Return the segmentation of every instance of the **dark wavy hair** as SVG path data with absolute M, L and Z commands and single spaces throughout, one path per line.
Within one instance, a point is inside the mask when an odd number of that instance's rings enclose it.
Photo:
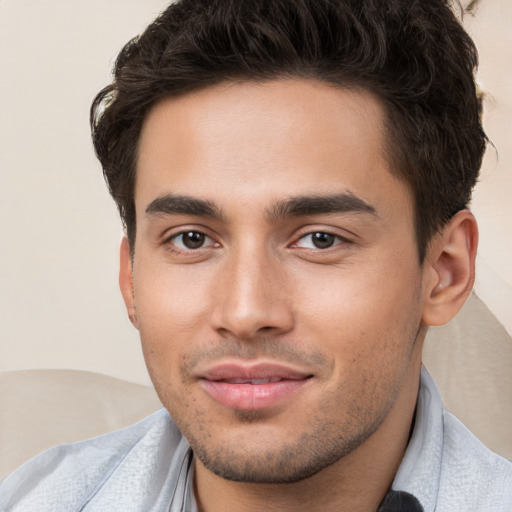
M 137 165 L 137 148 L 142 124 L 150 108 L 163 97 L 174 97 L 226 81 L 262 81 L 287 78 L 317 79 L 346 88 L 360 88 L 373 93 L 383 104 L 386 114 L 386 149 L 391 171 L 408 184 L 414 199 L 416 236 L 420 261 L 424 259 L 429 240 L 458 211 L 467 207 L 480 167 L 487 140 L 481 125 L 481 102 L 473 79 L 478 57 L 474 44 L 453 13 L 450 0 L 181 0 L 172 4 L 139 36 L 127 43 L 118 56 L 113 73 L 113 82 L 98 93 L 91 107 L 91 124 L 94 146 L 110 191 L 117 205 L 132 249 L 136 232 L 134 188 Z

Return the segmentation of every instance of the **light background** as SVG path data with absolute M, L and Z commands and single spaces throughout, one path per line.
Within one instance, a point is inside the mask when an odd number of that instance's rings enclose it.
M 142 30 L 167 4 L 167 0 L 0 0 L 0 370 L 40 368 L 69 368 L 96 371 L 135 382 L 149 383 L 136 332 L 127 320 L 117 283 L 118 247 L 122 233 L 116 209 L 106 190 L 99 165 L 93 154 L 88 125 L 88 111 L 92 98 L 109 80 L 110 69 L 119 50 L 127 40 Z M 486 93 L 486 129 L 497 150 L 489 149 L 480 182 L 474 194 L 473 210 L 480 224 L 481 236 L 476 291 L 512 335 L 512 30 L 512 2 L 508 0 L 481 0 L 474 16 L 466 16 L 465 23 L 478 45 L 481 57 L 479 80 Z

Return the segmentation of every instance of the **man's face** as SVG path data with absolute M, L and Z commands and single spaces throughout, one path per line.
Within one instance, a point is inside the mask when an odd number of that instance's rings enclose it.
M 422 316 L 422 268 L 419 264 L 413 229 L 413 208 L 407 186 L 392 175 L 384 154 L 383 108 L 369 93 L 338 89 L 315 81 L 289 81 L 225 84 L 157 104 L 146 119 L 140 141 L 135 194 L 137 217 L 137 229 L 133 268 L 133 297 L 124 294 L 140 334 L 148 369 L 162 401 L 204 465 L 224 478 L 258 482 L 294 481 L 312 475 L 362 445 L 397 407 L 402 387 L 416 385 L 409 376 L 416 375 L 420 360 L 417 338 Z M 125 271 L 124 288 L 130 288 L 129 273 Z

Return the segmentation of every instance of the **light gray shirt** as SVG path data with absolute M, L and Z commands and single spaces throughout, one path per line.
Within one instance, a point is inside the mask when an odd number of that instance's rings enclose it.
M 26 463 L 0 483 L 0 512 L 176 512 L 180 511 L 197 512 L 192 486 L 193 476 L 193 454 L 189 445 L 165 410 L 161 410 L 138 423 L 125 429 L 82 442 L 54 447 Z M 399 496 L 403 494 L 418 504 L 412 508 L 428 512 L 512 512 L 512 463 L 491 452 L 470 433 L 456 418 L 445 410 L 435 384 L 423 368 L 413 433 L 403 460 L 394 480 L 391 493 Z M 380 510 L 394 510 L 383 505 Z

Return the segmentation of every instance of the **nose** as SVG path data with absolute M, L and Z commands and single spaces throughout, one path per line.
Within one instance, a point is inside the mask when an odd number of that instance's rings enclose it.
M 213 295 L 213 308 L 211 317 L 212 327 L 224 336 L 233 336 L 238 339 L 250 340 L 262 335 L 278 335 L 288 332 L 293 328 L 294 320 L 292 300 L 287 283 L 286 273 L 277 258 L 262 251 L 247 250 L 238 252 L 225 260 L 221 266 Z

